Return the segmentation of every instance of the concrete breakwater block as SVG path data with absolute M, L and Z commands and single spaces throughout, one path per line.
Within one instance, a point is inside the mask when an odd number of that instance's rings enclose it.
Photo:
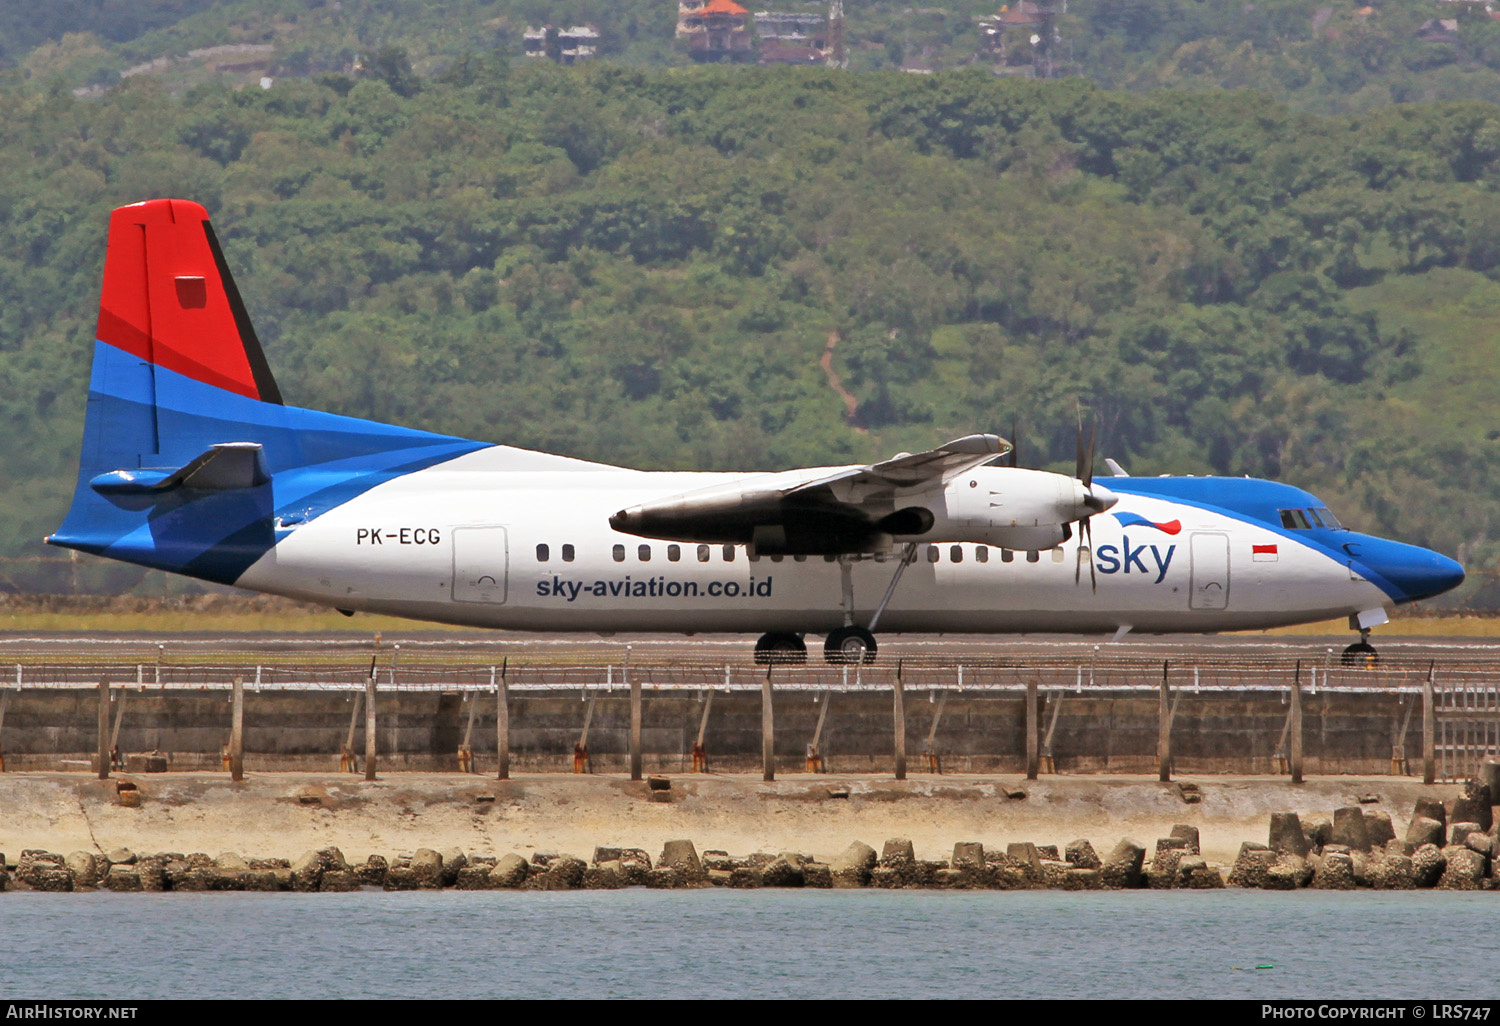
M 365 861 L 355 868 L 355 873 L 361 884 L 366 886 L 383 887 L 386 875 L 389 869 L 389 863 L 383 856 L 372 854 Z
M 1437 821 L 1445 833 L 1447 826 L 1447 809 L 1443 801 L 1435 797 L 1426 796 L 1417 798 L 1414 804 L 1413 819 L 1420 817 Z
M 1105 887 L 1131 889 L 1140 886 L 1145 854 L 1145 847 L 1132 839 L 1122 839 L 1114 848 L 1104 862 L 1101 873 Z
M 1171 829 L 1169 837 L 1185 842 L 1185 850 L 1189 853 L 1194 855 L 1201 854 L 1200 841 L 1200 833 L 1197 827 L 1187 824 L 1176 824 Z
M 100 877 L 93 855 L 87 852 L 75 851 L 66 856 L 64 866 L 72 876 L 72 890 L 84 890 L 93 889 L 99 881 Z
M 1487 866 L 1487 858 L 1466 847 L 1450 846 L 1441 850 L 1444 861 L 1444 870 L 1436 886 L 1440 889 L 1451 890 L 1474 890 L 1481 889 Z
M 1298 813 L 1293 812 L 1272 812 L 1270 819 L 1268 846 L 1272 851 L 1305 857 L 1312 848 Z
M 1335 810 L 1330 842 L 1346 846 L 1352 851 L 1368 851 L 1371 846 L 1364 811 L 1360 806 L 1350 806 Z
M 1406 835 L 1406 843 L 1415 849 L 1425 845 L 1439 845 L 1443 843 L 1445 830 L 1444 823 L 1446 816 L 1441 820 L 1416 814 L 1409 823 Z
M 528 875 L 528 862 L 515 852 L 499 857 L 490 872 L 491 881 L 494 887 L 502 889 L 518 889 L 523 885 Z
M 1090 842 L 1086 839 L 1076 839 L 1067 843 L 1065 847 L 1065 861 L 1078 868 L 1097 870 L 1102 867 L 1102 862 Z
M 691 840 L 671 840 L 664 842 L 662 854 L 657 861 L 658 868 L 672 868 L 681 870 L 690 878 L 696 879 L 704 877 L 704 870 Z
M 829 867 L 834 887 L 846 888 L 866 886 L 869 882 L 871 873 L 877 863 L 877 857 L 873 848 L 861 842 L 855 841 L 839 855 L 830 860 Z
M 1331 852 L 1324 855 L 1317 868 L 1312 884 L 1314 889 L 1349 890 L 1355 889 L 1356 883 L 1352 861 L 1347 853 Z
M 1371 849 L 1382 848 L 1396 838 L 1393 822 L 1389 813 L 1383 810 L 1364 810 L 1364 816 L 1367 836 Z
M 143 890 L 139 873 L 132 865 L 119 864 L 111 867 L 103 882 L 104 888 L 111 891 L 124 893 L 129 892 L 138 892 Z
M 1449 810 L 1449 823 L 1468 822 L 1478 823 L 1481 830 L 1488 831 L 1493 825 L 1491 792 L 1487 785 L 1476 779 L 1472 779 L 1466 783 L 1463 793 L 1454 799 Z
M 1194 854 L 1183 855 L 1179 863 L 1180 886 L 1192 889 L 1219 889 L 1225 886 L 1224 878 L 1217 867 L 1211 866 L 1203 856 Z
M 985 854 L 983 844 L 976 842 L 959 842 L 955 844 L 950 864 L 954 870 L 981 870 L 985 868 Z
M 880 859 L 881 864 L 909 863 L 915 860 L 914 848 L 911 840 L 906 838 L 891 838 L 884 843 Z
M 1277 860 L 1277 854 L 1269 848 L 1254 842 L 1243 842 L 1228 879 L 1229 886 L 1247 888 L 1264 888 L 1267 873 Z
M 1417 848 L 1411 857 L 1417 887 L 1428 888 L 1435 886 L 1446 868 L 1446 858 L 1436 844 L 1426 843 Z

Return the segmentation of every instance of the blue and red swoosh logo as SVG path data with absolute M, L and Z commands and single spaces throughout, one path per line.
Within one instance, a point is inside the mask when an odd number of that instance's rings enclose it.
M 1159 523 L 1148 520 L 1136 514 L 1128 513 L 1111 513 L 1123 527 L 1150 527 L 1161 531 L 1166 534 L 1175 536 L 1180 533 L 1182 526 L 1180 520 Z

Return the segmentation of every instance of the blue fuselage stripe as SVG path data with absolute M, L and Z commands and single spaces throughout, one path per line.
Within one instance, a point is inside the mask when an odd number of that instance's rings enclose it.
M 389 480 L 489 446 L 480 442 L 250 399 L 145 363 L 105 343 L 96 342 L 82 459 L 72 507 L 52 542 L 139 564 L 230 584 L 276 543 L 276 517 L 310 519 Z M 88 484 L 96 476 L 113 470 L 180 467 L 219 442 L 259 442 L 272 480 L 258 487 L 218 492 L 172 491 L 147 510 L 131 510 L 98 494 Z

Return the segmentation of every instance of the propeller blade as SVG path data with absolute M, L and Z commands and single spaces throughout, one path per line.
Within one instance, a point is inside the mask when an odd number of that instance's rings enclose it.
M 1075 477 L 1083 481 L 1085 472 L 1085 460 L 1086 456 L 1084 446 L 1083 429 L 1081 405 L 1075 403 L 1075 411 L 1077 423 L 1075 454 Z M 1089 483 L 1085 481 L 1085 487 Z
M 1017 419 L 1013 415 L 1010 439 L 1012 447 L 1006 465 L 1012 468 L 1018 468 L 1020 465 L 1019 457 L 1020 449 Z
M 1091 519 L 1085 519 L 1083 522 L 1083 534 L 1087 542 L 1089 553 L 1089 563 L 1091 575 L 1091 588 L 1093 593 L 1097 594 L 1097 579 L 1095 562 L 1092 557 L 1093 545 L 1092 546 Z

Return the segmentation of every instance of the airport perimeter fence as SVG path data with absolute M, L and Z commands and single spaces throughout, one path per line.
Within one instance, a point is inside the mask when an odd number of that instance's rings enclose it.
M 358 718 L 362 695 L 378 693 L 387 725 L 379 743 L 389 768 L 495 770 L 503 744 L 519 769 L 615 771 L 645 760 L 659 770 L 724 769 L 879 771 L 914 753 L 917 771 L 1137 772 L 1390 772 L 1443 780 L 1465 779 L 1500 751 L 1500 659 L 1483 652 L 1442 657 L 1386 655 L 1375 665 L 1346 665 L 1336 651 L 1306 656 L 1185 652 L 1154 656 L 1093 651 L 1004 657 L 886 659 L 871 665 L 758 665 L 749 657 L 712 661 L 638 651 L 578 660 L 559 647 L 528 651 L 493 645 L 414 644 L 381 646 L 342 642 L 313 646 L 227 647 L 202 644 L 0 645 L 8 679 L 0 679 L 0 767 L 42 767 L 94 751 L 90 693 L 109 683 L 112 749 L 165 751 L 176 768 L 211 768 L 228 747 L 224 706 L 237 681 L 251 703 L 244 750 L 260 766 L 322 765 L 337 754 L 348 769 L 363 759 Z M 503 728 L 497 703 L 503 690 L 507 709 Z

